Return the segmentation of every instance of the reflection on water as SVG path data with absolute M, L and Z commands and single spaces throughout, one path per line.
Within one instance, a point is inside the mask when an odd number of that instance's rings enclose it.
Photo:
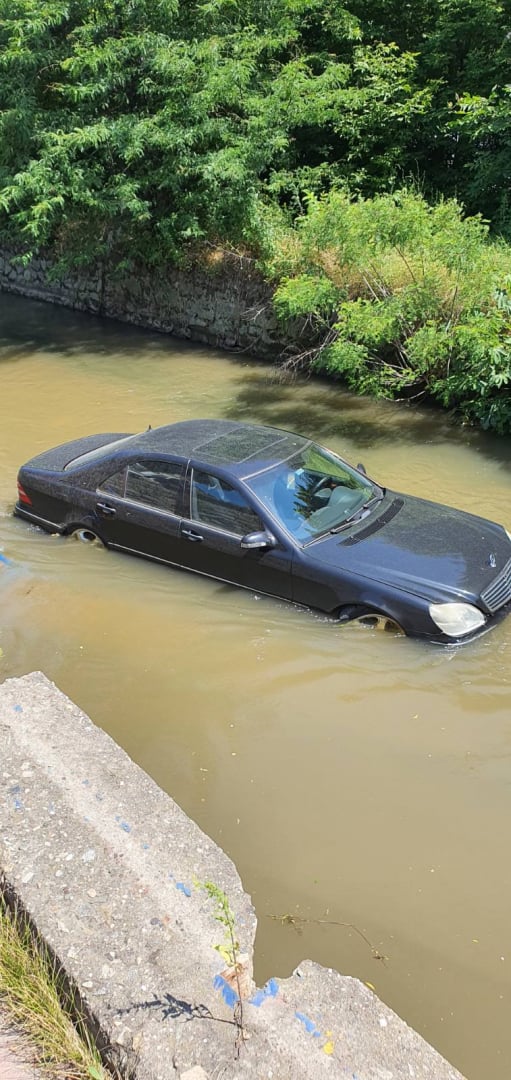
M 5 676 L 40 668 L 107 730 L 233 857 L 258 909 L 257 976 L 285 975 L 305 956 L 371 982 L 379 994 L 473 1080 L 507 1080 L 510 1069 L 509 1003 L 511 984 L 511 864 L 507 854 L 511 798 L 510 621 L 465 649 L 436 648 L 353 626 L 341 629 L 323 617 L 186 574 L 44 534 L 11 517 L 17 466 L 36 452 L 70 438 L 102 430 L 135 430 L 196 416 L 235 417 L 282 425 L 316 437 L 357 462 L 382 483 L 511 523 L 510 443 L 451 426 L 445 416 L 354 398 L 320 382 L 278 382 L 268 367 L 6 295 L 0 298 L 0 547 L 13 566 L 0 565 L 0 670 Z M 375 960 L 364 938 L 343 923 L 354 923 L 388 961 Z

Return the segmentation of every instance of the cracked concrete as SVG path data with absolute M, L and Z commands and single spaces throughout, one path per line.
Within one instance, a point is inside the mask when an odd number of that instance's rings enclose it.
M 0 771 L 0 869 L 5 893 L 25 908 L 39 934 L 61 961 L 97 1036 L 112 1061 L 136 1080 L 238 1080 L 310 1080 L 355 1076 L 361 1080 L 461 1080 L 461 1075 L 360 982 L 306 960 L 288 980 L 271 979 L 260 991 L 252 983 L 252 958 L 257 919 L 232 862 L 130 758 L 39 672 L 0 685 L 0 727 L 3 750 Z M 238 981 L 214 947 L 224 942 L 224 930 L 215 917 L 215 905 L 200 883 L 212 882 L 228 897 L 243 958 L 240 975 L 244 1037 L 240 1039 Z

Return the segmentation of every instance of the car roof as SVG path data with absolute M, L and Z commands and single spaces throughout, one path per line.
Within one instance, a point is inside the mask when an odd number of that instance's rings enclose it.
M 143 451 L 177 455 L 197 460 L 206 466 L 227 467 L 241 477 L 250 475 L 272 464 L 282 462 L 309 444 L 310 440 L 298 435 L 276 428 L 240 422 L 220 420 L 191 420 L 149 430 L 130 440 L 130 453 L 138 449 Z

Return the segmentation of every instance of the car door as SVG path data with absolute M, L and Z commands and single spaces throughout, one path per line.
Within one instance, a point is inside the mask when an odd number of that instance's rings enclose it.
M 97 488 L 95 511 L 98 519 L 100 534 L 110 546 L 128 552 L 145 555 L 156 560 L 176 564 L 180 562 L 179 554 L 180 546 L 179 524 L 186 467 L 184 463 L 166 459 L 140 458 L 129 462 L 122 471 L 105 478 Z
M 186 485 L 182 519 L 180 525 L 182 565 L 197 572 L 257 591 L 292 599 L 292 572 L 293 546 L 279 539 L 273 548 L 249 550 L 241 548 L 242 536 L 271 529 L 245 492 L 212 472 L 190 467 Z

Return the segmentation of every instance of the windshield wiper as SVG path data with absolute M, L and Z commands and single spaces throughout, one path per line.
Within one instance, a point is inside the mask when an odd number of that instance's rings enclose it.
M 379 489 L 381 490 L 360 507 L 343 522 L 329 530 L 329 534 L 336 534 L 342 531 L 350 525 L 359 520 L 367 514 L 373 506 L 382 501 L 385 494 L 385 489 Z

